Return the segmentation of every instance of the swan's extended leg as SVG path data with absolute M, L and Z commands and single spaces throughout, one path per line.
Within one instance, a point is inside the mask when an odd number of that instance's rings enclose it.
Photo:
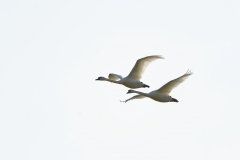
M 173 102 L 177 102 L 178 104 L 179 101 L 177 99 L 173 98 L 172 99 Z

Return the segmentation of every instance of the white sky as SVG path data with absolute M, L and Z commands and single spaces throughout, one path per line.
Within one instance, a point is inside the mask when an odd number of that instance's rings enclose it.
M 0 5 L 0 104 L 1 108 L 0 113 L 0 159 L 9 160 L 50 160 L 54 159 L 63 160 L 168 160 L 214 160 L 239 159 L 240 142 L 239 91 L 240 28 L 240 1 L 236 0 L 221 1 L 215 0 L 187 1 L 170 0 L 166 1 L 141 0 L 115 1 L 108 0 L 96 1 L 50 1 L 43 0 L 38 2 L 29 0 L 15 1 L 1 0 Z M 107 77 L 109 73 L 116 73 L 126 77 L 137 59 L 150 55 L 163 55 L 166 59 L 156 61 L 150 65 L 143 77 L 142 81 L 151 87 L 139 91 L 147 92 L 157 89 L 169 81 L 182 75 L 189 69 L 193 70 L 193 75 L 172 92 L 171 96 L 179 100 L 179 103 L 159 103 L 147 98 L 120 104 L 119 100 L 125 100 L 135 94 L 126 94 L 128 88 L 120 85 L 94 81 L 99 76 Z

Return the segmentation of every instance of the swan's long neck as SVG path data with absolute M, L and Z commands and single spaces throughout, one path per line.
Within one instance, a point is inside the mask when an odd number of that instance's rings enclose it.
M 119 81 L 115 81 L 110 79 L 104 78 L 104 80 L 110 82 L 118 84 L 123 84 Z
M 144 93 L 139 91 L 131 90 L 133 92 L 144 96 L 149 97 L 149 94 L 148 93 Z

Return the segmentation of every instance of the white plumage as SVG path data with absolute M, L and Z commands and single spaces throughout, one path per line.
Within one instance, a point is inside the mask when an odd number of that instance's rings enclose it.
M 159 102 L 178 102 L 178 100 L 174 98 L 173 98 L 169 95 L 173 89 L 177 87 L 177 86 L 188 78 L 192 73 L 189 69 L 185 74 L 175 79 L 170 81 L 157 90 L 152 91 L 149 93 L 145 93 L 133 90 L 130 90 L 126 93 L 135 93 L 139 94 L 132 97 L 131 98 L 124 101 L 121 102 L 126 102 L 135 99 L 140 99 L 146 97 L 147 97 Z
M 129 88 L 142 88 L 149 87 L 149 86 L 141 82 L 140 80 L 146 69 L 150 63 L 158 59 L 164 59 L 162 56 L 158 55 L 154 55 L 152 56 L 148 56 L 137 60 L 133 68 L 129 74 L 129 75 L 123 78 L 122 77 L 122 76 L 112 73 L 109 74 L 108 78 L 102 77 L 98 77 L 96 80 L 108 81 L 111 82 L 124 85 L 125 86 Z

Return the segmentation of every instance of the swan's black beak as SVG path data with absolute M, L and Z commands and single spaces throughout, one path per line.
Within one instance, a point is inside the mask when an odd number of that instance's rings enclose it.
M 180 102 L 177 100 L 178 99 L 172 98 L 173 102 L 178 102 L 176 103 Z
M 96 78 L 98 79 L 94 79 L 96 80 L 100 80 L 100 77 Z
M 149 86 L 145 84 L 144 83 L 143 88 L 149 88 L 151 86 Z

